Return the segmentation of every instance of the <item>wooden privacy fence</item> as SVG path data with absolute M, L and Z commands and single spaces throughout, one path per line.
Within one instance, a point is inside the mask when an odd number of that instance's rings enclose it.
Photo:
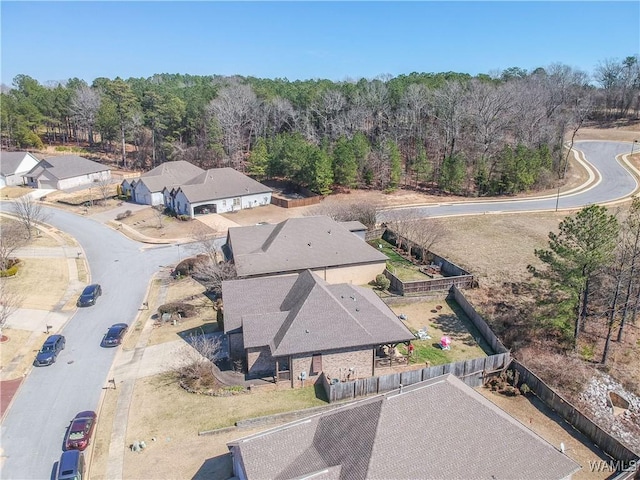
M 504 369 L 510 364 L 510 353 L 506 352 L 490 356 L 403 372 L 399 372 L 381 376 L 358 379 L 346 382 L 330 383 L 322 373 L 320 379 L 330 403 L 375 394 L 384 393 L 397 389 L 401 386 L 407 386 L 439 376 L 451 373 L 470 386 L 475 387 L 482 385 L 484 377 L 488 373 Z
M 473 275 L 468 274 L 460 276 L 446 276 L 442 278 L 411 281 L 402 281 L 389 271 L 385 269 L 384 274 L 391 282 L 389 289 L 402 295 L 418 294 L 439 291 L 448 291 L 451 287 L 464 288 L 470 288 L 473 284 Z
M 478 329 L 483 337 L 489 344 L 494 353 L 503 353 L 509 350 L 504 346 L 493 332 L 482 316 L 480 316 L 467 300 L 464 295 L 457 287 L 453 286 L 448 295 L 455 300 L 467 316 Z
M 521 384 L 526 383 L 539 399 L 555 411 L 570 424 L 585 435 L 602 450 L 613 458 L 622 462 L 638 464 L 640 453 L 636 453 L 606 432 L 551 388 L 531 371 L 514 359 L 511 365 L 519 374 Z

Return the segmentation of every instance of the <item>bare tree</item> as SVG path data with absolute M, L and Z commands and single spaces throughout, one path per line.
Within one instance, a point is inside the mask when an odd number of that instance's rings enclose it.
M 224 352 L 221 335 L 214 336 L 205 334 L 197 335 L 192 334 L 187 337 L 187 343 L 178 355 L 175 371 L 183 382 L 187 383 L 190 387 L 210 387 L 216 382 L 214 372 L 214 366 L 215 362 L 223 358 Z
M 222 282 L 226 280 L 231 280 L 237 278 L 237 273 L 234 264 L 229 261 L 216 262 L 210 261 L 197 263 L 194 267 L 193 278 L 195 279 L 207 288 L 207 291 L 220 295 L 222 291 Z
M 220 90 L 218 96 L 209 104 L 208 111 L 217 121 L 223 134 L 225 150 L 231 161 L 233 166 L 237 168 L 241 167 L 243 149 L 244 145 L 248 149 L 250 137 L 249 130 L 251 129 L 252 113 L 256 108 L 258 103 L 256 95 L 250 85 L 233 84 Z
M 21 306 L 24 300 L 24 294 L 23 294 L 11 287 L 9 280 L 4 278 L 0 278 L 0 334 L 9 317 Z
M 411 239 L 421 251 L 421 259 L 423 263 L 426 263 L 426 254 L 431 251 L 432 247 L 442 238 L 445 232 L 445 227 L 438 219 L 430 218 L 422 218 L 414 221 L 414 227 L 411 233 Z
M 157 224 L 156 229 L 160 229 L 164 228 L 164 219 L 165 215 L 164 212 L 165 208 L 164 205 L 156 205 L 152 207 L 153 214 L 154 212 L 154 217 L 156 218 Z
M 89 143 L 92 146 L 94 142 L 93 133 L 93 129 L 96 122 L 101 102 L 101 98 L 98 92 L 86 85 L 83 85 L 76 90 L 74 95 L 71 100 L 70 109 L 71 113 L 77 124 L 86 129 Z
M 28 240 L 31 240 L 32 236 L 32 231 L 35 227 L 37 223 L 45 222 L 48 216 L 43 209 L 42 204 L 35 200 L 29 195 L 24 195 L 13 202 L 13 211 L 16 216 L 26 231 Z
M 1 226 L 0 237 L 0 270 L 6 270 L 9 266 L 9 261 L 14 252 L 26 243 L 26 238 L 23 227 L 18 223 L 14 221 L 3 221 Z
M 95 183 L 100 194 L 103 203 L 106 203 L 107 199 L 116 195 L 117 191 L 116 186 L 109 177 L 103 176 Z
M 358 221 L 370 229 L 376 228 L 377 223 L 377 214 L 379 210 L 378 205 L 371 203 L 349 202 L 344 202 L 328 199 L 315 207 L 309 210 L 309 215 L 326 215 L 338 222 L 354 221 Z
M 219 232 L 208 227 L 198 222 L 198 223 L 194 228 L 191 235 L 195 241 L 189 245 L 189 248 L 197 254 L 205 255 L 209 261 L 216 263 L 221 259 L 221 252 L 216 240 L 218 236 Z

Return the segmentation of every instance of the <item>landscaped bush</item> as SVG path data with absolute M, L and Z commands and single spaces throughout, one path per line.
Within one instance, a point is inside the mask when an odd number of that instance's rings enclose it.
M 159 314 L 162 315 L 166 313 L 173 314 L 179 314 L 181 317 L 186 318 L 193 316 L 196 312 L 196 308 L 192 305 L 186 303 L 180 302 L 172 302 L 160 306 L 158 309 Z
M 116 216 L 116 220 L 122 220 L 132 215 L 132 211 L 131 210 L 127 210 L 124 212 L 120 213 Z
M 20 260 L 18 259 L 8 259 L 7 262 L 7 269 L 3 270 L 0 270 L 0 277 L 11 277 L 16 275 L 19 268 Z
M 178 219 L 182 221 L 190 221 L 191 219 L 192 218 L 188 215 L 186 215 L 180 214 L 182 215 L 178 215 Z
M 389 287 L 391 282 L 390 281 L 384 274 L 377 274 L 375 280 L 375 285 L 378 289 L 383 290 L 387 290 Z
M 205 255 L 201 254 L 195 257 L 190 257 L 183 260 L 178 264 L 174 270 L 174 276 L 187 276 L 192 274 L 196 266 L 201 263 L 205 262 L 209 258 Z

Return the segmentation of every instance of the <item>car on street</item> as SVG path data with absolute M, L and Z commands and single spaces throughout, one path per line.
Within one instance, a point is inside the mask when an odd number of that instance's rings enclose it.
M 128 329 L 128 325 L 124 323 L 118 323 L 111 326 L 103 338 L 102 343 L 102 347 L 112 347 L 120 345 Z
M 64 336 L 56 334 L 48 337 L 45 341 L 39 352 L 38 352 L 34 361 L 34 366 L 47 366 L 53 364 L 61 350 L 65 348 L 66 341 Z
M 77 450 L 70 450 L 63 452 L 58 463 L 55 480 L 80 480 L 84 478 L 85 466 L 84 454 Z
M 82 411 L 75 416 L 70 425 L 67 431 L 65 439 L 65 450 L 85 450 L 91 441 L 91 437 L 95 428 L 97 417 L 96 413 L 92 411 Z
M 77 306 L 80 307 L 90 306 L 95 304 L 98 297 L 102 294 L 102 290 L 100 284 L 92 284 L 85 287 L 79 298 L 77 302 Z

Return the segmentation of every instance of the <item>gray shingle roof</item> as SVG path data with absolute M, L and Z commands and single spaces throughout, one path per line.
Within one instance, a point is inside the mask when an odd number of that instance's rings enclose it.
M 208 170 L 183 183 L 179 188 L 185 195 L 189 202 L 193 203 L 211 200 L 216 200 L 271 192 L 272 189 L 256 181 L 232 168 L 227 167 Z
M 580 466 L 454 376 L 446 375 L 407 387 L 401 393 L 395 392 L 359 401 L 277 428 L 229 443 L 230 450 L 241 455 L 248 479 L 293 479 L 321 472 L 322 478 L 399 480 L 406 479 L 566 479 L 578 470 Z
M 111 170 L 110 167 L 76 155 L 64 155 L 60 156 L 49 157 L 42 160 L 29 172 L 24 176 L 37 177 L 45 170 L 53 177 L 59 180 Z
M 186 161 L 180 160 L 176 161 L 166 162 L 143 174 L 135 182 L 141 182 L 148 188 L 150 192 L 161 192 L 165 187 L 169 188 L 178 186 L 204 172 L 204 170 Z
M 387 257 L 363 241 L 340 224 L 327 216 L 308 216 L 310 217 L 291 218 L 277 224 L 237 227 L 228 228 L 228 240 L 230 244 L 237 273 L 240 277 L 285 272 L 297 272 L 307 269 L 386 262 Z
M 377 295 L 369 290 L 348 284 L 329 285 L 315 274 L 308 270 L 298 275 L 283 277 L 271 277 L 223 282 L 223 291 L 225 322 L 225 332 L 236 330 L 242 326 L 245 347 L 269 346 L 273 356 L 280 356 L 400 342 L 411 340 L 414 336 Z
M 30 155 L 37 159 L 36 157 L 31 154 L 27 152 L 6 152 L 2 151 L 0 154 L 0 172 L 3 176 L 7 176 L 15 174 L 17 169 L 24 158 L 28 155 Z

